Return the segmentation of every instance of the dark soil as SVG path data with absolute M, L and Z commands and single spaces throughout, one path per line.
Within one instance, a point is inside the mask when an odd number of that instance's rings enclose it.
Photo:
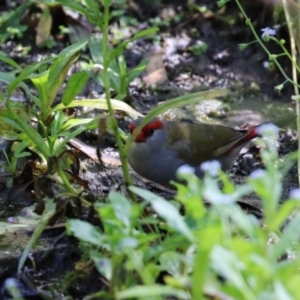
M 125 17 L 138 20 L 138 25 L 122 27 L 119 19 L 112 20 L 112 27 L 125 36 L 140 29 L 149 27 L 156 22 L 159 30 L 155 40 L 151 38 L 139 40 L 131 44 L 125 52 L 125 56 L 128 68 L 133 68 L 148 54 L 162 52 L 163 64 L 167 77 L 154 86 L 143 82 L 142 78 L 137 78 L 130 84 L 128 102 L 142 113 L 146 113 L 160 102 L 190 92 L 220 87 L 230 89 L 235 102 L 242 102 L 241 107 L 250 105 L 245 102 L 254 100 L 268 105 L 273 102 L 286 107 L 291 104 L 292 86 L 286 85 L 279 94 L 273 88 L 284 81 L 279 71 L 266 68 L 267 56 L 258 44 L 252 44 L 243 51 L 239 51 L 238 44 L 249 43 L 254 39 L 234 1 L 227 4 L 226 8 L 219 9 L 215 1 L 186 1 L 182 0 L 170 1 L 156 1 L 140 0 L 132 2 L 125 8 Z M 63 228 L 50 228 L 41 236 L 41 241 L 45 243 L 47 250 L 34 250 L 21 276 L 15 275 L 20 252 L 1 260 L 0 282 L 1 288 L 1 299 L 9 299 L 4 288 L 5 279 L 12 277 L 16 279 L 25 299 L 61 299 L 65 296 L 80 300 L 86 295 L 106 288 L 97 272 L 90 265 L 83 270 L 75 272 L 75 268 L 80 260 L 80 252 L 77 247 L 77 241 L 70 237 L 64 237 L 52 243 L 63 232 Z M 37 60 L 39 56 L 45 56 L 59 52 L 71 42 L 67 34 L 62 37 L 58 32 L 58 26 L 63 22 L 65 26 L 71 26 L 72 22 L 83 26 L 87 22 L 81 17 L 73 20 L 59 9 L 53 12 L 55 16 L 52 33 L 56 45 L 50 49 L 35 46 L 35 31 L 30 27 L 21 38 L 9 40 L 1 45 L 1 50 L 14 59 L 23 67 Z M 87 171 L 79 175 L 90 182 L 89 187 L 93 194 L 104 198 L 112 190 L 125 191 L 120 167 L 106 166 L 104 170 L 96 163 L 85 157 L 81 163 L 87 166 Z M 5 186 L 5 176 L 3 179 L 1 209 L 4 218 L 16 215 L 20 209 L 33 204 L 35 200 L 31 193 L 32 189 L 30 182 L 15 182 L 14 187 L 8 190 Z M 258 149 L 252 145 L 239 158 L 230 172 L 232 179 L 239 183 L 256 168 L 263 168 Z M 244 9 L 253 21 L 257 32 L 266 27 L 274 27 L 273 7 L 259 0 L 254 1 L 243 1 Z M 281 134 L 277 146 L 280 156 L 296 150 L 296 138 L 292 130 Z M 251 213 L 261 216 L 260 202 L 253 195 L 246 199 L 241 199 L 241 206 Z M 134 175 L 134 183 L 151 190 L 170 199 L 172 194 L 154 184 Z M 296 168 L 292 167 L 284 182 L 283 199 L 287 197 L 290 190 L 298 186 Z M 103 92 L 102 87 L 91 81 L 82 92 L 82 97 L 96 97 Z M 95 133 L 84 133 L 80 138 L 96 147 L 97 137 Z M 277 26 L 277 38 L 289 39 L 284 26 Z M 106 151 L 110 155 L 117 155 L 113 140 L 108 142 Z M 195 46 L 207 44 L 207 50 L 199 56 L 194 53 Z M 11 9 L 6 1 L 0 1 L 1 15 Z M 119 125 L 128 132 L 129 118 L 122 118 Z M 272 53 L 280 53 L 280 48 L 269 42 L 268 46 Z M 282 65 L 289 74 L 291 68 L 289 62 L 283 59 Z M 5 63 L 0 62 L 0 68 L 2 72 L 10 70 Z M 28 54 L 24 55 L 19 48 L 30 47 Z M 242 112 L 239 117 L 246 123 L 248 119 Z M 82 60 L 90 59 L 87 51 L 82 56 Z M 0 82 L 1 91 L 5 92 L 6 86 Z M 250 112 L 256 114 L 255 109 Z M 201 12 L 206 7 L 206 12 Z

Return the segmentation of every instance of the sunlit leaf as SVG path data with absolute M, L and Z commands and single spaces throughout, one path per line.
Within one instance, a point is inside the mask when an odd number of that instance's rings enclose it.
M 83 100 L 73 100 L 70 104 L 66 106 L 62 104 L 59 104 L 55 106 L 52 110 L 52 112 L 57 111 L 55 110 L 60 110 L 71 107 L 87 107 L 101 109 L 107 110 L 108 109 L 106 100 L 104 99 L 85 99 Z M 133 116 L 143 116 L 143 115 L 124 102 L 119 100 L 111 99 L 111 103 L 114 109 L 126 112 L 130 115 Z
M 137 187 L 131 187 L 129 189 L 149 202 L 156 213 L 164 219 L 171 228 L 181 233 L 188 239 L 193 242 L 195 238 L 184 219 L 180 214 L 178 210 L 171 203 L 151 192 Z

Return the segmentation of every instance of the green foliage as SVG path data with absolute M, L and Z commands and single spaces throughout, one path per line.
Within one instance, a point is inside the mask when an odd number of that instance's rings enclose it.
M 9 173 L 10 177 L 6 182 L 6 186 L 10 188 L 11 186 L 12 188 L 13 179 L 16 173 L 16 169 L 18 160 L 21 158 L 26 157 L 31 155 L 30 151 L 29 153 L 23 150 L 27 147 L 27 144 L 24 140 L 20 143 L 16 142 L 13 147 L 11 157 L 8 156 L 5 150 L 3 150 L 3 153 L 5 157 L 6 161 L 6 163 L 0 163 L 0 167 L 1 167 L 5 168 L 8 173 Z
M 83 241 L 90 252 L 90 256 L 99 272 L 109 282 L 109 290 L 106 294 L 102 291 L 101 296 L 117 299 L 147 298 L 162 299 L 166 296 L 195 300 L 222 295 L 226 298 L 241 299 L 284 299 L 297 299 L 300 280 L 297 275 L 300 263 L 297 253 L 300 247 L 298 229 L 300 225 L 299 200 L 296 195 L 286 200 L 282 206 L 279 202 L 282 190 L 281 176 L 277 165 L 288 163 L 280 160 L 268 136 L 267 143 L 267 150 L 262 151 L 262 156 L 266 164 L 266 170 L 253 171 L 246 183 L 236 187 L 223 172 L 219 171 L 219 178 L 213 177 L 208 173 L 201 182 L 195 175 L 181 171 L 178 176 L 188 181 L 187 186 L 176 184 L 178 191 L 174 200 L 170 202 L 146 190 L 130 186 L 131 191 L 143 199 L 140 204 L 132 203 L 123 196 L 115 192 L 110 193 L 106 203 L 96 203 L 95 206 L 103 225 L 103 231 L 88 223 L 77 220 L 68 220 L 67 231 Z M 236 201 L 254 191 L 261 199 L 263 205 L 264 225 L 254 216 L 243 211 Z M 156 281 L 161 273 L 165 274 L 161 283 Z M 294 255 L 293 259 L 283 259 L 288 254 Z M 204 199 L 210 203 L 209 209 L 204 204 Z M 101 294 L 93 294 L 90 299 Z M 219 181 L 223 182 L 221 189 Z M 185 214 L 181 214 L 182 208 Z
M 152 34 L 156 32 L 156 28 L 152 28 L 140 32 L 131 38 L 120 44 L 116 49 L 112 49 L 109 47 L 110 54 L 106 58 L 103 54 L 103 41 L 98 38 L 91 38 L 89 42 L 89 50 L 90 50 L 94 65 L 100 68 L 100 71 L 100 72 L 92 74 L 95 79 L 103 86 L 104 78 L 103 79 L 104 74 L 101 70 L 104 68 L 104 64 L 108 65 L 108 73 L 111 86 L 117 94 L 117 99 L 123 100 L 127 97 L 129 84 L 132 80 L 140 75 L 144 70 L 147 64 L 146 60 L 142 61 L 138 66 L 129 71 L 127 69 L 125 60 L 123 54 L 122 54 L 125 48 L 128 44 L 136 39 Z
M 22 17 L 26 10 L 32 3 L 32 1 L 26 1 L 14 9 L 9 11 L 8 13 L 3 14 L 0 18 L 0 40 L 3 42 L 14 37 L 18 37 L 18 38 L 22 37 L 27 28 L 28 27 L 22 24 L 21 23 Z
M 195 55 L 200 55 L 206 52 L 206 51 L 208 47 L 209 46 L 205 43 L 200 43 L 202 44 L 196 44 L 192 46 L 189 47 L 189 50 Z
M 2 105 L 0 112 L 0 120 L 3 125 L 0 131 L 0 134 L 11 139 L 19 139 L 27 143 L 27 146 L 39 154 L 44 160 L 48 160 L 52 156 L 58 156 L 65 148 L 66 142 L 87 127 L 82 127 L 71 134 L 68 130 L 74 126 L 70 121 L 66 127 L 66 117 L 62 112 L 62 108 L 53 113 L 52 107 L 54 100 L 62 86 L 64 82 L 71 64 L 78 58 L 79 50 L 87 43 L 79 43 L 68 47 L 59 54 L 57 58 L 47 58 L 38 63 L 34 63 L 24 68 L 17 77 L 9 73 L 3 73 L 0 79 L 8 84 L 8 93 L 6 101 L 3 98 L 4 105 Z M 21 103 L 16 104 L 9 99 L 13 92 L 18 87 L 22 87 L 32 103 L 32 107 Z M 69 104 L 80 90 L 78 86 L 82 88 L 83 84 L 77 81 L 71 80 L 64 94 L 64 101 Z M 38 95 L 34 97 L 25 81 L 30 79 L 36 88 Z M 37 119 L 38 128 L 30 121 L 33 116 Z M 66 137 L 63 143 L 58 143 L 58 139 L 62 136 Z M 85 83 L 87 77 L 80 77 L 81 81 Z M 16 66 L 16 63 L 11 60 L 10 64 Z M 77 91 L 70 94 L 70 89 Z M 8 61 L 4 57 L 4 61 Z

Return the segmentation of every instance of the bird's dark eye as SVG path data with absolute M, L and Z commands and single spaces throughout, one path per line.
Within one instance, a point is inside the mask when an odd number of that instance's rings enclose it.
M 150 129 L 149 130 L 149 135 L 152 135 L 154 133 L 154 129 L 152 128 Z

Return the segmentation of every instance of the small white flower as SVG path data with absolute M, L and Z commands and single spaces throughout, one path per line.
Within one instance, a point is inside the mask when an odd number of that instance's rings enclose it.
M 18 285 L 18 281 L 14 278 L 7 278 L 4 283 L 5 287 L 9 289 L 13 287 L 17 287 Z
M 267 124 L 263 124 L 257 127 L 257 130 L 258 134 L 262 135 L 265 134 L 277 134 L 279 130 L 279 128 L 275 125 L 272 123 L 265 123 Z
M 262 37 L 263 38 L 266 36 L 272 36 L 276 35 L 276 30 L 275 30 L 271 28 L 267 27 L 260 30 L 263 32 Z
M 186 164 L 181 166 L 177 169 L 177 173 L 178 175 L 193 174 L 195 173 L 195 168 L 194 168 L 189 165 Z
M 263 67 L 267 69 L 268 67 L 269 69 L 269 61 L 264 61 L 263 63 Z
M 265 170 L 259 169 L 258 169 L 254 171 L 250 174 L 249 178 L 254 179 L 258 179 L 263 178 L 266 174 Z
M 229 195 L 225 194 L 217 194 L 219 195 L 215 195 L 210 199 L 209 200 L 210 202 L 214 204 L 223 204 L 228 205 L 234 203 L 234 202 L 233 198 Z
M 201 164 L 200 169 L 205 172 L 207 172 L 212 176 L 214 177 L 218 175 L 219 173 L 220 168 L 221 170 L 221 165 L 219 161 L 215 160 L 211 161 L 208 161 Z
M 291 189 L 289 197 L 292 198 L 297 199 L 295 200 L 300 200 L 300 189 L 298 188 L 296 188 L 292 190 Z

